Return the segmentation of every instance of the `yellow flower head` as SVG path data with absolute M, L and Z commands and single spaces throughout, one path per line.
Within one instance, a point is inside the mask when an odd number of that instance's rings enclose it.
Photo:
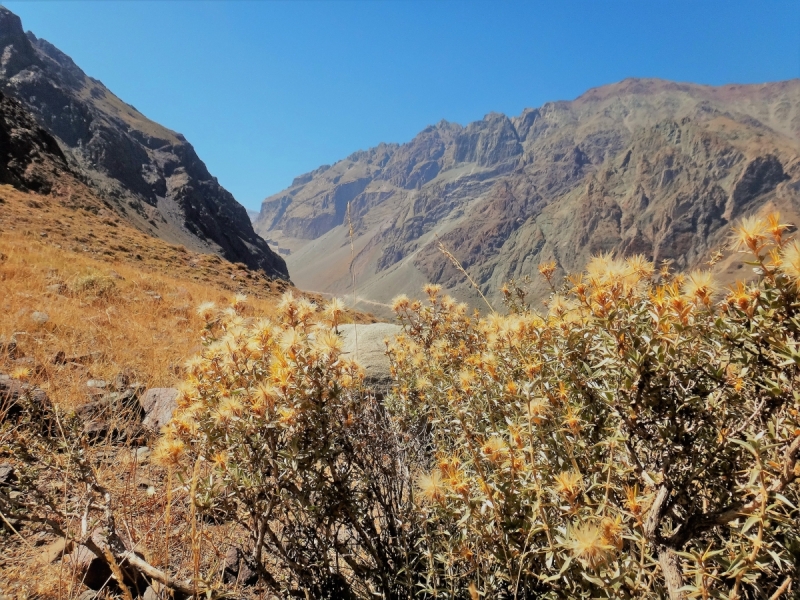
M 342 339 L 333 330 L 327 329 L 316 332 L 313 348 L 322 356 L 328 358 L 335 358 L 341 351 L 343 344 Z
M 650 279 L 653 275 L 655 271 L 653 263 L 645 258 L 645 256 L 641 254 L 637 254 L 626 259 L 626 265 L 630 273 L 638 280 Z
M 246 295 L 237 292 L 231 300 L 231 306 L 237 309 L 243 308 L 247 303 L 248 299 Z
M 737 227 L 734 227 L 735 238 L 734 239 L 734 245 L 737 250 L 747 249 L 754 254 L 759 254 L 760 250 L 764 247 L 768 230 L 767 224 L 759 216 L 751 216 L 743 219 Z
M 186 360 L 184 364 L 185 369 L 188 373 L 197 375 L 199 373 L 207 366 L 205 360 L 202 356 L 196 355 Z
M 530 418 L 537 426 L 542 423 L 546 417 L 550 409 L 550 405 L 547 399 L 542 397 L 538 397 L 530 401 L 528 405 L 528 410 Z
M 217 408 L 215 419 L 219 424 L 225 424 L 242 414 L 244 410 L 244 406 L 238 398 L 229 396 L 224 396 L 220 402 Z
M 229 460 L 229 456 L 227 451 L 222 450 L 216 453 L 211 459 L 212 464 L 218 468 L 225 469 Z
M 476 379 L 474 371 L 467 369 L 462 369 L 458 375 L 458 380 L 460 388 L 465 391 L 469 391 Z
M 694 299 L 706 305 L 711 304 L 711 299 L 715 289 L 713 278 L 711 272 L 707 271 L 694 271 L 689 276 L 688 280 L 684 283 L 683 292 L 686 296 Z
M 278 391 L 271 386 L 260 384 L 251 393 L 250 397 L 252 410 L 257 414 L 263 416 L 267 410 L 274 408 L 276 400 L 278 396 Z
M 344 313 L 345 305 L 341 299 L 337 298 L 333 298 L 325 306 L 323 314 L 330 322 L 332 326 L 336 327 L 340 320 L 341 315 Z
M 158 442 L 154 450 L 152 457 L 153 462 L 161 466 L 171 468 L 179 465 L 186 451 L 186 447 L 183 441 L 172 436 L 164 436 Z
M 27 367 L 17 367 L 10 373 L 10 377 L 17 380 L 21 381 L 25 381 L 29 380 L 32 374 L 32 370 Z
M 482 451 L 489 461 L 498 462 L 504 458 L 508 450 L 506 443 L 500 436 L 490 436 L 484 443 L 481 448 Z
M 580 474 L 573 470 L 562 472 L 554 477 L 555 487 L 556 492 L 571 503 L 576 499 L 582 488 L 582 479 Z
M 216 306 L 214 302 L 204 302 L 198 306 L 197 311 L 198 316 L 207 321 L 211 319 L 216 313 Z
M 575 558 L 576 558 L 588 568 L 595 569 L 604 564 L 610 559 L 614 547 L 604 542 L 602 529 L 594 524 L 584 524 L 569 528 L 567 545 Z
M 437 469 L 429 474 L 423 474 L 417 478 L 417 488 L 422 499 L 427 502 L 439 502 L 443 501 L 445 497 L 446 489 L 440 473 Z
M 796 285 L 800 285 L 800 246 L 796 240 L 793 240 L 783 247 L 780 257 L 779 267 L 782 272 L 794 281 Z
M 410 302 L 408 297 L 404 294 L 398 296 L 393 299 L 391 307 L 394 312 L 400 312 L 408 308 Z
M 780 213 L 774 212 L 769 214 L 767 218 L 768 222 L 768 231 L 772 235 L 774 242 L 778 245 L 782 244 L 783 232 L 789 228 L 789 225 L 780 223 Z
M 623 527 L 621 517 L 617 516 L 613 519 L 607 517 L 603 518 L 600 525 L 603 543 L 607 545 L 612 546 L 618 550 L 622 549 L 623 539 L 622 540 Z
M 423 288 L 424 293 L 429 296 L 430 300 L 434 300 L 441 290 L 442 289 L 441 285 L 428 283 Z
M 295 351 L 299 348 L 303 341 L 303 336 L 299 331 L 292 327 L 283 331 L 279 340 L 279 347 L 285 352 Z
M 297 303 L 297 319 L 301 322 L 305 323 L 309 322 L 316 312 L 316 305 L 307 299 L 302 297 Z
M 541 275 L 549 282 L 550 282 L 555 272 L 558 264 L 554 261 L 549 261 L 538 265 L 538 270 Z

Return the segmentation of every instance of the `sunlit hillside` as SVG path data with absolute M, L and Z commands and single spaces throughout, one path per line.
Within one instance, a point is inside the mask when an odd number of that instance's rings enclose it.
M 271 315 L 277 297 L 290 286 L 279 280 L 268 280 L 263 274 L 223 260 L 213 255 L 199 254 L 146 235 L 128 225 L 79 185 L 45 196 L 20 192 L 9 186 L 0 186 L 0 337 L 5 345 L 14 339 L 17 351 L 0 355 L 0 371 L 8 373 L 16 368 L 31 368 L 34 380 L 50 391 L 54 401 L 75 405 L 87 400 L 86 381 L 92 379 L 111 380 L 120 373 L 147 386 L 170 386 L 180 379 L 182 362 L 197 349 L 203 323 L 194 310 L 202 302 L 211 301 L 225 304 L 236 294 L 244 294 L 252 314 Z M 77 359 L 66 365 L 54 365 L 54 357 L 60 352 Z

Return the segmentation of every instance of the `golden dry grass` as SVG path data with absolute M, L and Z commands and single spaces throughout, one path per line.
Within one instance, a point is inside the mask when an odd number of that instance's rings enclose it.
M 147 387 L 170 387 L 183 379 L 182 364 L 199 349 L 200 334 L 205 323 L 196 313 L 196 307 L 207 300 L 227 305 L 236 293 L 247 295 L 247 314 L 270 316 L 281 294 L 292 286 L 211 255 L 199 254 L 148 236 L 123 221 L 104 203 L 77 181 L 58 186 L 50 196 L 23 193 L 9 186 L 0 186 L 0 342 L 16 339 L 18 351 L 15 355 L 0 351 L 0 373 L 29 368 L 31 382 L 46 390 L 52 402 L 69 409 L 92 400 L 86 382 L 91 379 L 111 380 L 121 373 Z M 164 525 L 167 503 L 167 482 L 163 470 L 131 460 L 131 448 L 94 447 L 98 478 L 125 502 L 120 518 L 148 551 L 154 564 L 164 565 L 168 537 Z M 62 562 L 42 563 L 39 557 L 53 538 L 28 528 L 22 536 L 0 534 L 0 596 L 27 598 L 76 598 L 84 588 L 75 582 Z M 234 531 L 229 527 L 207 526 L 203 533 L 216 541 L 205 544 L 206 560 L 220 566 Z M 172 541 L 169 562 L 175 566 L 190 563 L 191 549 Z M 171 537 L 185 539 L 186 532 L 180 531 L 183 507 L 172 507 Z M 348 313 L 342 322 L 375 322 L 371 315 Z M 36 322 L 35 312 L 47 313 L 47 322 Z M 53 359 L 63 351 L 67 364 L 56 364 Z M 304 294 L 320 304 L 325 300 L 313 294 Z M 153 483 L 150 491 L 141 481 Z
M 197 305 L 208 300 L 227 304 L 236 292 L 247 295 L 250 313 L 270 316 L 278 297 L 289 287 L 284 281 L 270 281 L 261 274 L 210 255 L 199 254 L 148 236 L 122 222 L 112 211 L 86 196 L 83 209 L 70 206 L 55 196 L 24 194 L 8 186 L 0 186 L 0 321 L 0 339 L 15 338 L 24 360 L 15 362 L 7 355 L 0 356 L 0 372 L 27 365 L 34 369 L 34 381 L 47 389 L 53 401 L 70 407 L 86 401 L 86 380 L 96 378 L 109 380 L 123 372 L 147 386 L 171 386 L 181 377 L 180 365 L 198 349 L 198 342 L 204 322 L 194 313 Z M 82 360 L 60 366 L 52 363 L 58 351 Z M 34 312 L 45 312 L 50 319 L 45 323 L 37 323 Z M 368 315 L 356 315 L 357 321 L 373 321 Z

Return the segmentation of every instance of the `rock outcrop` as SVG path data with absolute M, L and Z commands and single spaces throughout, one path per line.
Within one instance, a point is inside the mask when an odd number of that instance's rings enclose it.
M 46 41 L 24 32 L 19 17 L 0 6 L 0 90 L 17 99 L 43 129 L 56 139 L 70 170 L 91 186 L 124 218 L 145 232 L 196 251 L 216 253 L 233 262 L 239 262 L 277 278 L 289 279 L 285 263 L 253 229 L 246 211 L 212 175 L 183 136 L 149 120 L 135 109 L 112 94 L 101 82 L 86 75 L 70 58 Z M 31 133 L 39 145 L 48 143 L 37 133 Z M 20 185 L 30 189 L 30 182 L 22 181 Z M 17 185 L 18 177 L 7 182 Z
M 53 181 L 69 170 L 66 159 L 57 142 L 51 135 L 37 124 L 30 114 L 19 102 L 7 97 L 0 92 L 0 183 L 11 185 L 19 189 L 34 191 L 40 193 L 49 193 Z
M 511 118 L 495 113 L 465 127 L 443 121 L 424 130 L 406 145 L 384 144 L 296 178 L 290 188 L 265 200 L 255 230 L 291 252 L 287 260 L 295 282 L 301 287 L 350 296 L 353 263 L 359 297 L 384 304 L 400 292 L 414 293 L 424 281 L 440 282 L 463 299 L 481 305 L 463 276 L 435 247 L 438 238 L 459 260 L 487 295 L 496 294 L 503 281 L 535 274 L 538 263 L 555 259 L 561 273 L 581 269 L 591 255 L 599 252 L 640 253 L 655 261 L 670 260 L 679 268 L 693 268 L 724 243 L 733 222 L 748 212 L 778 208 L 789 222 L 800 223 L 800 80 L 758 85 L 709 86 L 633 79 L 591 90 L 572 102 L 553 102 Z M 352 224 L 355 257 L 351 257 L 350 232 Z
M 347 324 L 337 327 L 342 338 L 342 353 L 359 363 L 364 370 L 366 387 L 377 393 L 386 393 L 391 386 L 392 382 L 389 359 L 386 353 L 387 349 L 386 340 L 390 340 L 401 333 L 402 329 L 399 325 L 384 323 L 375 323 L 364 325 Z

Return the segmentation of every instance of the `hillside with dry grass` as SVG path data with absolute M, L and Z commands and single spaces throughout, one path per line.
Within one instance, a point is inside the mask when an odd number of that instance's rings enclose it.
M 225 261 L 214 255 L 194 252 L 147 235 L 126 223 L 87 187 L 67 174 L 52 182 L 52 193 L 43 195 L 0 184 L 0 372 L 44 392 L 51 403 L 68 415 L 99 400 L 121 382 L 140 390 L 173 387 L 185 378 L 184 362 L 202 349 L 201 341 L 207 322 L 196 310 L 199 304 L 212 302 L 221 307 L 237 302 L 242 315 L 271 316 L 281 295 L 287 291 L 304 296 L 281 279 L 269 279 L 261 271 Z M 122 443 L 102 440 L 87 451 L 102 482 L 126 499 L 128 524 L 143 535 L 142 543 L 157 555 L 150 559 L 161 565 L 170 540 L 162 525 L 167 503 L 166 472 L 148 465 L 146 446 L 152 444 L 153 433 Z M 6 528 L 0 560 L 0 589 L 14 597 L 77 598 L 83 589 L 76 565 L 59 559 L 65 549 L 55 537 L 27 530 L 23 539 Z M 374 322 L 373 318 L 364 314 L 343 314 L 342 322 Z M 130 414 L 117 414 L 115 428 L 127 427 Z M 231 533 L 229 527 L 207 533 L 220 540 Z M 7 408 L 5 398 L 0 396 L 0 423 Z M 188 549 L 172 548 L 177 562 Z M 320 296 L 304 295 L 321 306 Z M 108 382 L 106 390 L 94 387 L 97 382 Z M 176 507 L 172 518 L 183 509 Z
M 29 364 L 37 371 L 45 369 L 44 377 L 54 389 L 55 397 L 73 403 L 85 398 L 78 391 L 88 378 L 110 379 L 119 372 L 130 371 L 131 376 L 149 386 L 169 386 L 177 380 L 182 362 L 196 349 L 204 322 L 194 311 L 201 302 L 212 301 L 224 304 L 236 294 L 246 295 L 253 314 L 270 315 L 278 297 L 290 287 L 283 280 L 271 280 L 258 271 L 248 270 L 244 265 L 230 263 L 214 255 L 196 253 L 146 235 L 126 224 L 77 181 L 49 196 L 21 192 L 7 185 L 0 188 L 0 339 L 15 340 L 22 363 L 3 355 L 0 372 Z M 92 356 L 82 367 L 67 368 L 69 375 L 53 368 L 53 357 L 62 350 L 69 356 Z M 48 320 L 42 323 L 37 322 L 34 313 L 46 313 Z M 65 380 L 49 381 L 57 372 Z

